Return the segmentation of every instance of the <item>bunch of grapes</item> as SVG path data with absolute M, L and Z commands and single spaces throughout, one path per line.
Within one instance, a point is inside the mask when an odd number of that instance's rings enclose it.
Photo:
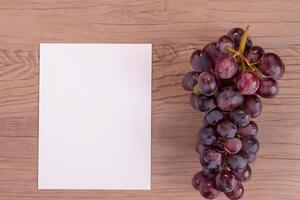
M 220 192 L 224 192 L 227 197 L 232 200 L 240 199 L 244 193 L 242 182 L 249 181 L 252 175 L 250 164 L 254 162 L 259 148 L 259 142 L 256 137 L 258 132 L 258 125 L 251 119 L 258 117 L 262 111 L 262 103 L 260 97 L 267 98 L 273 97 L 277 94 L 279 89 L 277 80 L 281 78 L 285 70 L 285 67 L 279 56 L 273 53 L 267 53 L 259 46 L 253 46 L 248 33 L 249 26 L 245 30 L 238 28 L 233 28 L 227 34 L 221 37 L 215 42 L 207 44 L 202 50 L 197 50 L 192 53 L 190 60 L 193 70 L 184 75 L 182 85 L 184 89 L 191 92 L 189 100 L 192 107 L 199 111 L 207 112 L 203 120 L 203 126 L 198 132 L 198 141 L 195 148 L 199 156 L 202 170 L 195 174 L 192 180 L 193 187 L 199 191 L 204 198 L 212 199 L 218 196 Z

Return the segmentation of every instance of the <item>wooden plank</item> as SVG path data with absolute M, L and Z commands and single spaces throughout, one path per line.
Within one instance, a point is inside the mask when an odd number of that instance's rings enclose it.
M 194 148 L 197 130 L 200 126 L 203 114 L 193 110 L 187 103 L 188 94 L 182 90 L 180 84 L 183 74 L 190 70 L 188 60 L 192 51 L 219 37 L 232 27 L 251 25 L 251 36 L 255 43 L 279 54 L 287 66 L 285 75 L 280 82 L 280 95 L 273 99 L 263 100 L 263 115 L 256 120 L 259 126 L 259 137 L 261 148 L 256 161 L 253 166 L 253 179 L 245 185 L 245 199 L 279 199 L 294 200 L 299 199 L 300 175 L 300 105 L 300 71 L 298 67 L 300 63 L 300 2 L 295 0 L 242 1 L 232 0 L 221 1 L 207 0 L 152 0 L 112 0 L 67 0 L 63 1 L 55 0 L 50 1 L 44 0 L 11 0 L 9 1 L 0 1 L 0 156 L 0 199 L 10 200 L 98 199 L 114 200 L 119 199 L 158 199 L 187 200 L 200 199 L 198 192 L 191 188 L 191 177 L 200 167 Z M 153 99 L 152 116 L 153 120 L 152 171 L 152 191 L 96 191 L 78 190 L 74 191 L 62 190 L 37 190 L 38 99 L 38 80 L 39 76 L 38 49 L 39 42 L 144 42 L 153 43 Z M 218 199 L 225 199 L 224 194 Z

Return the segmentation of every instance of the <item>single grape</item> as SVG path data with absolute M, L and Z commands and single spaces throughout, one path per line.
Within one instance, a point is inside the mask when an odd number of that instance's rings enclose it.
M 200 182 L 205 179 L 205 176 L 203 172 L 201 171 L 200 171 L 195 174 L 194 175 L 192 179 L 192 184 L 194 188 L 198 190 L 199 188 Z
M 200 160 L 201 164 L 207 168 L 207 169 L 212 170 L 218 170 L 220 167 L 222 163 L 222 154 L 215 149 L 209 148 L 205 150 L 204 151 L 201 157 L 200 155 Z
M 194 71 L 198 72 L 202 72 L 211 69 L 213 64 L 210 58 L 209 57 L 204 51 L 200 50 L 197 50 L 193 52 L 190 58 L 190 62 Z
M 235 45 L 235 46 L 236 51 L 239 47 L 240 41 L 242 36 L 244 32 L 245 31 L 241 28 L 234 28 L 230 30 L 227 34 L 227 36 L 228 36 L 234 41 Z M 245 49 L 249 49 L 252 45 L 252 42 L 249 36 L 248 37 L 246 42 L 246 46 Z
M 244 101 L 244 109 L 250 112 L 252 118 L 258 117 L 262 112 L 262 102 L 260 98 L 258 96 L 254 95 L 248 95 L 250 96 L 245 96 Z
M 216 105 L 214 97 L 208 97 L 203 95 L 199 95 L 191 94 L 189 100 L 190 103 L 193 108 L 200 111 L 205 112 L 207 112 L 216 108 Z
M 208 199 L 212 199 L 216 198 L 219 194 L 219 192 L 217 188 L 216 189 L 216 184 L 214 179 L 205 179 L 202 181 L 201 182 L 199 186 L 199 190 L 202 196 Z
M 242 151 L 248 154 L 256 154 L 258 152 L 259 148 L 259 143 L 257 139 L 255 137 L 251 136 L 247 136 L 247 137 L 242 138 L 242 142 L 243 146 L 242 147 Z
M 199 73 L 195 72 L 189 72 L 185 74 L 182 80 L 182 85 L 183 89 L 189 91 L 193 91 L 193 87 L 197 84 L 198 81 L 197 81 Z
M 196 144 L 195 147 L 195 151 L 200 154 L 202 154 L 205 149 L 209 148 L 210 147 L 204 144 L 199 140 Z
M 237 77 L 236 83 L 237 87 L 237 88 L 242 95 L 249 95 L 254 94 L 257 90 L 259 86 L 259 80 L 255 73 L 249 70 L 243 70 Z
M 206 114 L 203 119 L 205 125 L 210 125 L 214 126 L 218 124 L 217 123 L 221 121 L 224 117 L 223 113 L 221 111 L 214 109 L 216 110 L 213 110 Z
M 243 101 L 243 96 L 238 92 L 231 87 L 227 87 L 222 89 L 217 97 L 217 103 L 218 107 L 225 111 L 229 111 L 234 109 L 241 105 L 242 105 Z
M 243 152 L 240 154 L 243 158 L 247 159 L 248 164 L 249 164 L 253 163 L 256 159 L 256 154 L 251 153 L 247 153 Z
M 211 178 L 215 178 L 217 175 L 219 171 L 219 169 L 209 169 L 205 166 L 202 166 L 202 170 L 204 175 L 206 176 L 204 177 Z
M 275 80 L 277 80 L 281 78 L 285 71 L 285 67 L 279 56 L 273 53 L 266 53 L 261 59 L 260 63 L 258 65 L 259 70 L 264 74 L 264 75 L 269 76 Z
M 217 85 L 215 76 L 209 72 L 202 72 L 198 77 L 198 85 L 201 90 L 202 94 L 209 96 L 213 95 L 217 88 Z
M 250 180 L 252 175 L 252 171 L 250 166 L 248 164 L 247 166 L 244 170 L 238 171 L 232 171 L 235 176 L 236 176 L 238 180 L 242 182 L 246 182 Z
M 217 47 L 217 46 L 216 42 L 212 42 L 214 43 L 210 43 L 206 45 L 203 49 L 203 51 L 207 53 L 213 62 L 215 64 L 218 60 L 223 54 L 221 53 Z
M 216 129 L 218 133 L 221 137 L 229 139 L 230 138 L 234 138 L 237 132 L 237 126 L 235 124 L 228 120 L 223 120 L 225 121 L 222 121 L 218 124 Z
M 216 134 L 214 129 L 210 127 L 206 127 L 204 128 L 205 127 L 201 128 L 198 132 L 198 135 L 199 141 L 202 141 L 200 142 L 206 145 L 210 145 L 216 141 Z
M 241 109 L 235 109 L 230 112 L 230 117 L 237 126 L 242 127 L 243 127 L 249 124 L 251 120 L 251 116 L 250 116 L 249 112 L 246 111 Z
M 238 132 L 241 136 L 245 137 L 247 136 L 251 136 L 255 137 L 256 136 L 258 132 L 258 128 L 257 124 L 253 121 L 252 120 L 249 124 L 244 127 L 238 127 L 237 133 Z
M 232 154 L 236 154 L 240 151 L 242 147 L 242 143 L 240 139 L 236 138 L 230 138 L 232 139 L 227 139 L 225 142 L 225 149 L 228 153 Z
M 226 48 L 228 47 L 232 49 L 234 49 L 235 45 L 233 40 L 228 36 L 226 35 L 222 35 L 224 36 L 221 36 L 218 40 L 216 44 L 217 44 L 217 47 L 221 53 L 226 54 L 228 53 L 228 50 Z
M 215 71 L 217 76 L 223 79 L 229 79 L 233 77 L 236 74 L 237 70 L 237 64 L 235 60 L 232 56 L 226 55 L 224 56 L 223 56 L 216 62 L 215 67 Z
M 236 186 L 237 184 L 237 180 L 234 174 L 233 175 L 230 171 L 224 170 L 223 170 L 219 172 L 216 177 L 216 185 L 218 189 L 224 192 L 229 192 L 233 190 Z
M 240 171 L 246 168 L 246 167 L 248 163 L 247 159 L 243 157 L 240 155 L 234 154 L 236 155 L 229 155 L 227 161 L 228 164 L 231 169 L 232 170 L 236 171 Z
M 263 48 L 262 48 L 258 46 L 252 46 L 252 47 L 248 49 L 245 53 L 245 58 L 251 63 L 258 63 L 261 59 L 265 52 L 264 52 Z
M 242 183 L 239 181 L 237 181 L 237 185 L 236 186 L 231 192 L 225 193 L 226 197 L 230 199 L 231 200 L 237 200 L 241 198 L 242 198 L 242 197 L 244 193 L 244 189 Z
M 262 97 L 267 98 L 271 98 L 278 94 L 279 88 L 277 81 L 271 78 L 267 77 L 260 79 L 260 85 L 258 90 L 257 93 L 259 95 Z

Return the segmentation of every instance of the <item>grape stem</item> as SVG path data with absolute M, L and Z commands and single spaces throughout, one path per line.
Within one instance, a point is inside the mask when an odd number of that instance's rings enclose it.
M 249 30 L 250 26 L 248 25 L 245 30 L 242 36 L 240 41 L 239 48 L 238 50 L 233 49 L 229 47 L 226 47 L 226 50 L 233 55 L 231 56 L 235 58 L 237 57 L 239 58 L 242 66 L 242 70 L 246 70 L 248 68 L 253 71 L 255 72 L 256 71 L 254 65 L 257 63 L 251 63 L 244 57 L 244 53 L 248 37 L 249 33 Z

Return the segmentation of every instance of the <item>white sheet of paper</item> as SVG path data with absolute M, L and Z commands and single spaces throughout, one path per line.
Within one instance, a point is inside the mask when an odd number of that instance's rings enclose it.
M 151 44 L 45 44 L 40 44 L 40 85 L 39 108 L 39 142 L 38 189 L 143 189 L 147 190 L 151 188 L 151 78 L 152 48 Z

